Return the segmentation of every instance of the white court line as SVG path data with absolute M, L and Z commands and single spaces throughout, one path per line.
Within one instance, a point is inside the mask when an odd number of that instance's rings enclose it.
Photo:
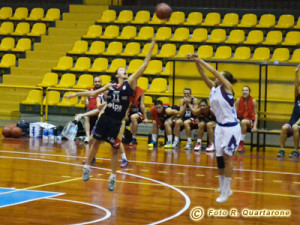
M 212 169 L 217 170 L 217 167 L 202 166 L 190 165 L 181 164 L 165 163 L 154 162 L 142 161 L 128 160 L 129 162 L 140 163 L 158 165 L 176 166 L 187 167 L 195 168 Z M 261 173 L 280 174 L 291 175 L 300 176 L 300 173 L 283 172 L 273 171 L 254 170 L 240 169 L 233 169 L 234 171 L 247 172 Z M 77 156 L 57 155 L 42 153 L 36 153 L 22 152 L 12 151 L 0 150 L 0 152 L 12 153 L 19 154 L 29 154 L 46 156 L 61 157 L 68 157 L 79 158 L 83 158 L 85 157 Z M 111 161 L 111 159 L 103 158 L 96 158 L 97 160 L 110 161 Z
M 102 218 L 87 222 L 86 222 L 75 224 L 73 225 L 79 225 L 95 223 L 108 219 L 111 215 L 111 212 L 105 208 L 98 205 L 88 203 L 79 201 L 69 200 L 65 199 L 51 198 L 47 198 L 50 200 L 54 200 L 70 202 L 75 203 L 82 204 L 94 207 L 102 210 L 105 211 L 106 215 L 103 217 Z
M 151 223 L 152 224 L 158 224 L 164 222 L 165 222 L 179 216 L 180 215 L 186 211 L 189 207 L 191 203 L 190 199 L 184 192 L 177 188 L 173 186 L 163 182 L 153 179 L 141 176 L 138 175 L 125 172 L 118 171 L 118 173 L 124 174 L 136 177 L 154 182 L 170 188 L 176 191 L 182 195 L 184 197 L 185 201 L 185 206 L 180 210 L 176 213 L 170 216 L 158 221 Z M 20 159 L 27 160 L 37 161 L 41 161 L 53 163 L 68 165 L 83 167 L 85 165 L 73 164 L 75 163 L 60 162 L 51 160 L 39 159 L 28 158 L 16 157 L 4 156 L 0 156 L 0 158 Z M 92 168 L 101 170 L 112 171 L 109 169 L 92 166 L 90 167 Z

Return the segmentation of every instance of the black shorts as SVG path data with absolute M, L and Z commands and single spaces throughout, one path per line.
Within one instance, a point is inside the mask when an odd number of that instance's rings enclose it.
M 93 134 L 93 137 L 98 140 L 102 140 L 108 142 L 112 145 L 114 144 L 117 138 L 120 131 L 121 125 L 122 125 L 122 121 L 117 120 L 104 114 L 102 114 L 100 118 L 98 120 L 96 126 L 96 128 Z

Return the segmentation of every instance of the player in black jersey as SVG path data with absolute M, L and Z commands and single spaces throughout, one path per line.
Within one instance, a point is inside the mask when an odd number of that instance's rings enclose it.
M 300 118 L 300 96 L 299 87 L 298 72 L 300 68 L 300 64 L 296 67 L 295 74 L 295 99 L 294 108 L 289 122 L 288 123 L 283 125 L 281 130 L 280 139 L 280 150 L 277 155 L 279 157 L 284 157 L 285 155 L 284 146 L 287 138 L 293 136 L 294 140 L 294 148 L 293 152 L 288 156 L 291 158 L 299 158 L 299 150 L 298 152 L 299 138 Z
M 112 146 L 112 158 L 111 162 L 112 172 L 109 179 L 108 189 L 112 192 L 115 188 L 116 173 L 118 156 L 118 150 L 122 144 L 121 141 L 125 126 L 124 122 L 122 123 L 133 96 L 137 83 L 137 79 L 142 76 L 147 67 L 150 60 L 155 43 L 154 38 L 153 38 L 150 49 L 143 63 L 139 69 L 129 77 L 125 68 L 118 68 L 116 75 L 118 82 L 112 84 L 110 83 L 95 91 L 85 92 L 79 92 L 68 95 L 69 98 L 77 96 L 94 96 L 99 94 L 108 90 L 107 101 L 107 106 L 104 112 L 98 120 L 96 125 L 96 129 L 93 135 L 94 139 L 91 145 L 86 165 L 84 167 L 83 180 L 85 181 L 89 180 L 89 175 L 91 171 L 90 165 L 93 158 L 96 154 L 101 143 L 105 141 L 110 143 Z

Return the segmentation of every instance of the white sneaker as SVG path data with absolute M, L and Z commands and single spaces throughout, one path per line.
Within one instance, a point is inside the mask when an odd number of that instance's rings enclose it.
M 113 191 L 115 188 L 115 183 L 116 179 L 109 179 L 109 183 L 108 188 L 109 191 Z
M 185 150 L 191 150 L 192 148 L 192 143 L 187 143 L 185 147 Z
M 196 151 L 202 150 L 201 142 L 197 142 L 197 143 L 194 149 Z
M 89 136 L 86 136 L 84 140 L 84 143 L 89 143 Z
M 172 148 L 173 149 L 180 148 L 180 146 L 179 142 L 173 142 L 171 149 Z
M 211 151 L 215 151 L 215 147 L 213 143 L 209 145 L 206 149 L 206 151 L 211 152 Z
M 83 177 L 83 181 L 88 181 L 90 177 L 90 173 L 91 171 L 90 167 L 84 167 Z
M 229 190 L 229 192 L 223 191 L 222 190 L 220 195 L 216 200 L 217 203 L 222 203 L 226 202 L 229 197 L 233 194 L 232 190 Z

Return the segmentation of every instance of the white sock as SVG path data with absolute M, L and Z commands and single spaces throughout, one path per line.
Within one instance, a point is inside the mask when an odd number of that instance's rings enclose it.
M 202 141 L 201 139 L 197 139 L 197 143 L 200 143 L 201 145 Z
M 116 174 L 111 173 L 110 178 L 109 176 L 109 180 L 116 179 Z
M 192 139 L 189 137 L 187 138 L 188 142 L 188 143 L 192 143 Z
M 231 177 L 225 177 L 224 182 L 224 191 L 226 191 L 226 193 L 230 193 L 229 192 L 231 189 L 230 185 L 231 187 Z
M 220 191 L 222 192 L 224 189 L 225 177 L 226 176 L 222 175 L 217 176 L 219 177 Z
M 132 139 L 136 139 L 136 135 L 135 137 L 133 134 Z
M 167 135 L 168 142 L 171 142 L 172 144 L 172 135 Z
M 156 142 L 157 138 L 157 134 L 152 134 L 152 141 Z
M 90 165 L 85 164 L 84 167 L 84 168 L 89 169 L 90 169 Z
M 244 140 L 246 136 L 246 134 L 242 134 L 241 137 L 241 139 L 239 140 L 243 141 L 244 141 Z
M 127 160 L 126 155 L 126 153 L 122 153 L 121 156 L 123 160 Z
M 177 136 L 174 137 L 174 142 L 177 143 L 179 142 L 179 137 Z

